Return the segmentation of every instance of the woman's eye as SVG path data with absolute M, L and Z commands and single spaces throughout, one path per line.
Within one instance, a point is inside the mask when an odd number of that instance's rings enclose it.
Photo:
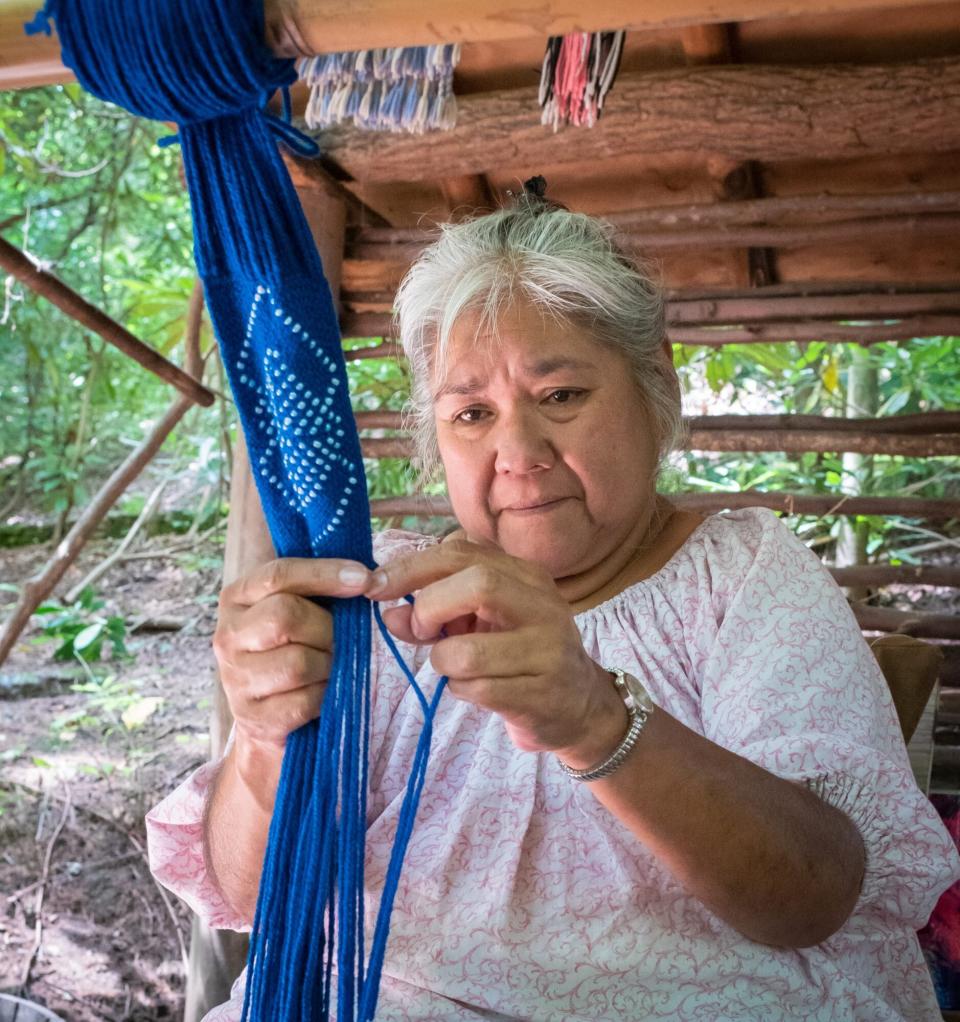
M 475 408 L 468 408 L 458 413 L 454 418 L 454 422 L 470 424 L 476 423 L 482 421 L 482 416 L 486 414 L 485 409 Z
M 552 391 L 549 395 L 547 399 L 550 403 L 557 404 L 567 404 L 576 399 L 583 396 L 583 391 L 567 388 Z

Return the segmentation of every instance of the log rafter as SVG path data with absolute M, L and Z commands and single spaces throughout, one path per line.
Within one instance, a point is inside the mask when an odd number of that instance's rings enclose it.
M 896 434 L 922 436 L 954 433 L 960 435 L 960 411 L 931 411 L 922 413 L 897 415 L 875 418 L 846 418 L 807 414 L 724 414 L 686 417 L 683 422 L 690 431 L 770 431 L 799 430 L 840 432 L 852 434 Z M 396 411 L 361 411 L 354 414 L 359 430 L 380 429 L 399 430 L 403 428 L 403 414 Z
M 687 432 L 682 445 L 684 449 L 705 452 L 740 452 L 833 453 L 852 452 L 910 457 L 960 457 L 960 434 L 923 435 L 890 433 L 861 434 L 839 430 L 774 429 L 757 430 L 742 429 L 692 429 Z M 413 441 L 407 436 L 361 438 L 361 448 L 366 458 L 408 458 L 414 454 Z
M 685 510 L 705 513 L 754 507 L 764 507 L 787 514 L 820 517 L 838 515 L 894 515 L 930 521 L 941 521 L 960 518 L 960 499 L 938 499 L 892 496 L 850 497 L 828 494 L 795 494 L 776 491 L 743 491 L 734 493 L 678 493 L 669 495 L 670 502 Z M 447 498 L 436 496 L 400 496 L 372 500 L 370 513 L 379 517 L 406 515 L 425 517 L 452 517 L 452 508 Z
M 322 144 L 327 155 L 357 181 L 414 181 L 480 173 L 502 167 L 534 168 L 573 162 L 588 163 L 615 156 L 686 152 L 719 153 L 736 160 L 836 159 L 915 152 L 937 153 L 960 149 L 960 57 L 945 57 L 900 64 L 793 66 L 731 65 L 620 75 L 599 123 L 589 131 L 570 129 L 553 132 L 539 123 L 536 89 L 521 88 L 460 97 L 456 129 L 419 136 L 377 135 L 343 127 L 324 133 Z
M 621 245 L 629 253 L 642 254 L 647 251 L 661 251 L 748 247 L 781 248 L 805 247 L 829 243 L 938 237 L 954 238 L 960 235 L 960 214 L 953 213 L 892 215 L 819 223 L 760 225 L 733 222 L 679 230 L 640 229 L 632 225 L 622 231 Z M 412 260 L 425 248 L 426 241 L 378 243 L 370 239 L 371 232 L 365 232 L 349 250 L 349 257 L 360 260 Z M 395 236 L 402 232 L 392 231 Z

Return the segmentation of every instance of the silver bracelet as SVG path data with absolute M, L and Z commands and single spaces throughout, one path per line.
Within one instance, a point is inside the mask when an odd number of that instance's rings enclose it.
M 615 674 L 614 684 L 623 698 L 629 712 L 629 726 L 624 736 L 611 754 L 595 766 L 587 769 L 574 769 L 558 758 L 558 763 L 566 774 L 575 780 L 587 782 L 594 781 L 608 776 L 618 769 L 636 744 L 654 706 L 642 685 L 637 679 L 618 668 L 603 668 Z

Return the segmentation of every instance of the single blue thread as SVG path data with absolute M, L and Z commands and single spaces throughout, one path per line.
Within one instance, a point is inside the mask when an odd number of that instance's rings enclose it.
M 64 61 L 87 91 L 143 117 L 176 124 L 181 149 L 193 213 L 195 258 L 245 436 L 264 512 L 278 557 L 345 557 L 374 567 L 363 461 L 350 405 L 337 317 L 313 238 L 277 148 L 277 140 L 305 156 L 316 152 L 316 145 L 288 123 L 289 97 L 283 96 L 284 117 L 263 112 L 266 98 L 296 81 L 294 61 L 276 59 L 263 43 L 263 7 L 247 0 L 50 0 L 25 29 L 30 35 L 48 31 L 55 19 Z M 370 713 L 371 604 L 364 596 L 331 601 L 337 643 L 320 717 L 288 736 L 252 932 L 243 1018 L 248 1022 L 318 1022 L 329 1017 L 335 1000 L 339 1022 L 373 1019 L 393 900 L 426 771 L 434 715 L 445 678 L 428 704 L 408 669 L 402 665 L 425 712 L 366 968 L 363 876 Z M 393 656 L 400 652 L 385 632 Z

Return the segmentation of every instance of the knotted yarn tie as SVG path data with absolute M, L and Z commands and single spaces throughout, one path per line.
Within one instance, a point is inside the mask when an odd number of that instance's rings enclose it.
M 34 18 L 29 22 L 23 23 L 24 33 L 30 36 L 39 34 L 52 35 L 51 14 L 53 5 L 51 0 L 47 0 L 43 7 L 35 13 Z
M 26 28 L 30 34 L 46 33 L 55 19 L 64 61 L 87 91 L 143 117 L 177 124 L 193 216 L 195 258 L 249 453 L 250 464 L 277 557 L 343 557 L 374 567 L 363 459 L 349 395 L 337 316 L 313 237 L 276 145 L 278 140 L 307 156 L 317 147 L 289 123 L 289 96 L 283 92 L 296 78 L 295 62 L 274 57 L 265 44 L 262 6 L 249 0 L 50 0 Z M 337 641 L 319 718 L 288 736 L 269 834 L 251 939 L 244 1022 L 321 1022 L 335 1009 L 338 1022 L 373 1019 L 392 906 L 426 771 L 434 717 L 446 678 L 428 701 L 405 664 L 403 669 L 424 711 L 424 723 L 407 787 L 367 963 L 364 948 L 364 862 L 370 733 L 372 617 L 394 657 L 400 654 L 369 600 L 362 596 L 329 601 Z M 279 88 L 285 113 L 279 117 L 262 109 Z

